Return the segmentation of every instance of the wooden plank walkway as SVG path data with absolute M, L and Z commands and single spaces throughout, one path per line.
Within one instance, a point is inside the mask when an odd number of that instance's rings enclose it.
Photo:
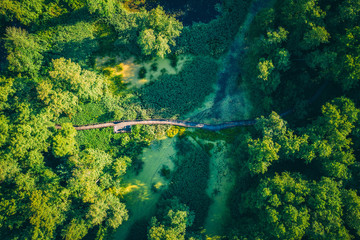
M 213 131 L 218 131 L 223 129 L 230 128 L 238 126 L 248 126 L 256 124 L 256 120 L 243 120 L 230 122 L 226 122 L 221 124 L 214 124 L 214 125 L 180 120 L 158 119 L 152 120 L 144 120 L 122 121 L 118 121 L 91 125 L 79 126 L 74 126 L 76 130 L 85 130 L 112 127 L 114 128 L 114 133 L 129 132 L 131 131 L 131 126 L 136 125 L 168 125 L 179 126 L 189 128 L 199 128 L 208 130 Z M 61 125 L 56 125 L 56 129 L 61 129 Z
M 256 120 L 244 120 L 212 125 L 210 124 L 206 124 L 195 122 L 191 122 L 179 120 L 178 120 L 156 119 L 158 120 L 144 120 L 130 121 L 126 121 L 115 124 L 114 129 L 114 133 L 123 132 L 127 127 L 140 124 L 143 125 L 170 125 L 183 127 L 190 128 L 199 128 L 208 130 L 213 131 L 218 131 L 223 129 L 230 128 L 238 126 L 249 126 L 255 124 Z

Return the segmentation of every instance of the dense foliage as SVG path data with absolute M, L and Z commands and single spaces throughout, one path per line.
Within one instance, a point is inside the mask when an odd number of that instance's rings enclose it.
M 186 205 L 179 203 L 178 199 L 174 198 L 163 202 L 161 207 L 159 209 L 159 221 L 156 217 L 152 217 L 149 229 L 148 238 L 150 240 L 164 239 L 165 240 L 185 240 L 186 228 L 193 224 L 194 216 L 193 214 Z
M 217 70 L 217 62 L 210 58 L 198 57 L 187 62 L 180 73 L 176 75 L 163 74 L 157 81 L 151 83 L 140 91 L 140 97 L 147 108 L 155 109 L 157 114 L 162 114 L 162 116 L 167 117 L 180 116 L 200 106 L 206 96 L 213 91 L 213 84 L 215 83 Z
M 88 6 L 86 1 L 59 1 L 53 4 L 41 1 L 1 1 L 0 13 L 5 16 L 9 27 L 3 26 L 4 47 L 7 53 L 6 70 L 2 72 L 0 87 L 1 134 L 0 155 L 1 174 L 0 205 L 0 235 L 2 239 L 82 239 L 85 235 L 100 236 L 105 229 L 114 229 L 128 219 L 128 212 L 121 198 L 121 179 L 134 158 L 141 152 L 141 148 L 155 138 L 154 127 L 137 127 L 130 135 L 113 137 L 105 129 L 99 132 L 100 137 L 106 136 L 106 140 L 98 142 L 93 137 L 98 131 L 79 133 L 74 129 L 73 124 L 87 124 L 104 120 L 146 118 L 146 111 L 140 107 L 133 95 L 127 92 L 114 94 L 109 88 L 109 79 L 90 68 L 91 59 L 101 43 L 98 36 L 99 22 L 84 15 L 89 14 L 77 8 Z M 66 14 L 70 16 L 67 22 L 63 19 L 58 21 L 54 19 Z M 63 123 L 60 128 L 55 128 L 55 123 Z M 100 112 L 92 106 L 100 106 Z M 49 13 L 55 14 L 50 17 Z
M 295 105 L 299 106 L 302 112 L 307 110 L 300 103 L 308 98 L 321 83 L 327 81 L 334 83 L 337 87 L 347 91 L 358 87 L 359 75 L 357 64 L 359 55 L 357 38 L 359 18 L 359 1 L 339 1 L 313 0 L 299 1 L 287 0 L 276 2 L 273 8 L 267 8 L 261 11 L 255 18 L 249 33 L 248 40 L 250 47 L 246 57 L 242 63 L 246 64 L 243 80 L 252 91 L 251 95 L 260 108 L 267 110 L 276 108 L 280 111 Z M 257 101 L 259 96 L 265 96 L 262 102 Z
M 223 0 L 215 6 L 208 6 L 207 13 L 219 13 L 204 22 L 193 22 L 186 13 L 195 11 L 188 6 L 200 6 L 206 1 L 180 1 L 112 0 L 0 0 L 0 239 L 104 239 L 132 216 L 124 199 L 124 177 L 136 177 L 142 166 L 140 155 L 144 147 L 160 137 L 177 135 L 173 170 L 166 166 L 159 170 L 167 183 L 154 190 L 158 203 L 156 215 L 146 220 L 147 233 L 138 238 L 159 239 L 208 239 L 204 226 L 213 198 L 205 192 L 209 185 L 212 142 L 222 141 L 224 148 L 230 148 L 228 170 L 236 175 L 235 183 L 227 202 L 230 216 L 222 223 L 224 239 L 360 239 L 360 126 L 359 122 L 360 84 L 360 0 Z M 116 134 L 110 128 L 78 131 L 73 126 L 113 121 L 158 118 L 181 118 L 202 106 L 204 99 L 216 90 L 215 85 L 220 75 L 226 77 L 230 68 L 223 66 L 226 58 L 237 68 L 234 77 L 239 85 L 221 95 L 231 97 L 241 91 L 251 100 L 253 115 L 260 116 L 254 126 L 246 127 L 239 131 L 231 129 L 219 133 L 189 132 L 177 127 L 159 126 L 133 126 L 130 133 Z M 106 66 L 114 66 L 131 57 L 139 78 L 146 78 L 149 67 L 156 77 L 138 89 L 128 88 L 121 75 L 106 74 Z M 175 73 L 169 72 L 155 61 L 168 57 Z M 96 65 L 108 56 L 113 62 Z M 176 65 L 180 58 L 187 59 L 183 64 Z M 180 4 L 179 10 L 171 8 Z M 186 19 L 184 24 L 178 19 Z
M 354 124 L 358 118 L 359 111 L 349 99 L 343 98 L 337 98 L 323 106 L 321 115 L 306 127 L 298 128 L 294 131 L 289 129 L 286 122 L 273 112 L 268 118 L 262 118 L 257 122 L 256 131 L 248 139 L 246 144 L 241 144 L 240 148 L 244 151 L 247 159 L 242 171 L 249 174 L 252 184 L 244 187 L 248 189 L 238 200 L 237 207 L 240 215 L 246 215 L 251 219 L 242 229 L 253 229 L 253 232 L 240 232 L 246 236 L 257 237 L 263 239 L 299 239 L 303 238 L 312 239 L 349 239 L 360 236 L 357 227 L 348 220 L 359 222 L 359 216 L 354 208 L 360 198 L 355 189 L 351 189 L 351 184 L 358 181 L 357 176 L 351 173 L 356 169 L 356 160 L 350 135 L 354 134 Z M 351 206 L 354 211 L 350 216 L 348 210 Z

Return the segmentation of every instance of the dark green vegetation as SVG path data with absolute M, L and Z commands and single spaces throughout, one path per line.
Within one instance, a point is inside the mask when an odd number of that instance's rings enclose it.
M 237 211 L 233 215 L 238 220 L 236 224 L 239 231 L 238 235 L 251 238 L 272 239 L 305 239 L 351 239 L 359 236 L 359 205 L 360 198 L 357 194 L 358 186 L 358 162 L 355 155 L 351 136 L 357 142 L 359 138 L 358 130 L 355 128 L 360 110 L 355 108 L 353 102 L 345 98 L 337 98 L 322 107 L 322 114 L 305 127 L 292 130 L 288 128 L 287 123 L 274 112 L 267 118 L 261 118 L 255 126 L 255 131 L 240 141 L 237 151 L 241 152 L 241 159 L 247 159 L 239 169 L 238 195 L 234 195 L 233 209 Z
M 198 57 L 184 64 L 184 69 L 177 75 L 173 75 L 163 74 L 159 79 L 140 90 L 140 97 L 144 102 L 146 107 L 150 109 L 154 109 L 156 114 L 160 114 L 164 117 L 180 116 L 200 106 L 206 96 L 213 91 L 213 85 L 216 80 L 217 64 L 214 60 L 203 57 Z
M 222 237 L 232 239 L 360 239 L 360 126 L 359 122 L 360 90 L 360 0 L 276 0 L 269 9 L 267 1 L 258 1 L 249 8 L 251 0 L 222 0 L 217 7 L 222 10 L 215 16 L 214 1 L 206 1 L 206 12 L 199 15 L 199 8 L 205 1 L 187 1 L 194 8 L 185 11 L 184 1 L 106 0 L 1 0 L 0 8 L 0 239 L 98 239 L 111 238 L 110 233 L 130 217 L 123 196 L 123 178 L 127 171 L 140 172 L 142 164 L 139 157 L 143 149 L 158 137 L 178 135 L 174 169 L 164 167 L 159 170 L 169 184 L 155 189 L 160 198 L 155 216 L 145 224 L 142 232 L 130 232 L 131 237 L 155 239 L 204 239 L 206 234 L 203 230 L 212 201 L 206 192 L 209 183 L 211 154 L 215 144 L 205 141 L 224 141 L 231 150 L 232 170 L 236 176 L 236 183 L 227 200 L 231 215 L 227 222 L 218 223 L 225 226 Z M 255 126 L 241 129 L 230 129 L 215 133 L 202 131 L 186 132 L 181 128 L 158 126 L 134 126 L 131 133 L 113 134 L 112 129 L 99 129 L 77 132 L 73 126 L 110 121 L 158 118 L 181 118 L 187 113 L 201 106 L 205 98 L 213 91 L 221 65 L 222 55 L 235 50 L 230 47 L 246 16 L 256 12 L 254 8 L 263 8 L 255 17 L 247 32 L 242 57 L 233 59 L 241 70 L 237 81 L 246 90 L 253 105 L 253 115 L 260 116 Z M 110 73 L 95 70 L 96 58 L 100 56 L 120 57 L 124 59 L 133 55 L 138 62 L 167 57 L 175 69 L 182 54 L 191 55 L 179 73 L 173 75 L 164 73 L 157 79 L 137 90 L 129 90 L 120 76 L 110 77 Z M 295 113 L 283 119 L 279 113 L 292 108 Z M 146 77 L 146 68 L 139 70 L 139 78 Z M 156 71 L 160 66 L 152 64 L 149 71 Z M 200 19 L 207 23 L 190 23 Z M 115 60 L 106 64 L 113 67 Z M 61 124 L 61 129 L 55 128 L 55 124 Z M 327 87 L 319 91 L 325 82 Z M 316 92 L 320 97 L 312 98 Z
M 348 93 L 357 88 L 359 84 L 359 25 L 359 15 L 360 7 L 358 1 L 340 1 L 312 0 L 296 1 L 289 0 L 285 1 L 276 1 L 273 8 L 264 9 L 255 18 L 247 38 L 250 48 L 246 57 L 241 63 L 246 65 L 243 80 L 251 90 L 251 96 L 261 112 L 273 109 L 280 111 L 295 105 L 304 117 L 307 111 L 303 101 L 313 95 L 320 84 L 327 81 L 336 89 L 339 97 L 342 88 L 343 93 Z
M 209 177 L 209 155 L 201 149 L 201 147 L 192 143 L 187 139 L 181 139 L 177 144 L 179 154 L 176 160 L 177 165 L 177 169 L 172 173 L 171 182 L 168 188 L 162 196 L 166 199 L 170 199 L 174 197 L 178 198 L 180 202 L 185 204 L 194 212 L 196 216 L 191 229 L 198 230 L 203 226 L 211 200 L 205 191 L 207 187 L 207 181 Z
M 244 239 L 348 239 L 359 238 L 359 171 L 359 96 L 358 98 L 360 76 L 358 72 L 359 44 L 356 37 L 359 21 L 360 1 L 315 1 L 311 0 L 297 1 L 276 1 L 273 7 L 262 10 L 255 18 L 248 34 L 249 50 L 240 64 L 246 66 L 240 80 L 247 85 L 257 113 L 263 113 L 274 109 L 280 112 L 294 107 L 295 112 L 286 123 L 277 113 L 273 112 L 266 118 L 261 117 L 253 129 L 246 135 L 240 136 L 234 146 L 234 158 L 241 160 L 238 164 L 237 184 L 230 199 L 234 217 L 230 229 L 234 238 Z M 311 97 L 324 82 L 329 82 L 321 96 L 324 96 L 313 103 Z M 324 97 L 333 99 L 324 103 Z
M 192 226 L 194 219 L 194 215 L 189 209 L 186 205 L 180 203 L 178 199 L 174 198 L 162 202 L 162 206 L 159 207 L 158 217 L 153 217 L 150 224 L 149 229 L 148 238 L 149 240 L 166 239 L 174 239 L 185 240 L 186 228 Z
M 158 0 L 154 1 L 150 1 L 148 5 L 152 7 L 157 4 L 164 6 L 165 11 L 176 16 L 186 26 L 190 25 L 194 22 L 201 22 L 206 23 L 213 19 L 218 14 L 221 7 L 221 1 L 217 0 Z M 216 4 L 218 4 L 218 8 L 217 10 Z

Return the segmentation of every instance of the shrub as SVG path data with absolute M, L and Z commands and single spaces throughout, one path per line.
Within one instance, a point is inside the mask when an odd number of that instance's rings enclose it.
M 138 78 L 140 79 L 145 78 L 147 71 L 145 67 L 141 67 L 138 73 Z
M 152 64 L 151 67 L 151 71 L 152 71 L 156 72 L 158 69 L 158 65 L 156 62 Z
M 156 193 L 157 192 L 162 191 L 160 190 L 164 187 L 163 183 L 159 182 L 153 184 L 151 190 L 152 188 L 152 191 Z
M 174 54 L 169 55 L 168 57 L 170 61 L 170 65 L 174 68 L 176 68 L 178 60 L 177 56 Z
M 170 179 L 171 170 L 170 169 L 167 165 L 163 165 L 161 170 L 160 171 L 161 176 L 165 178 L 166 179 Z
M 171 126 L 167 131 L 167 133 L 166 131 L 167 136 L 171 138 L 176 136 L 178 134 L 179 130 L 176 126 Z

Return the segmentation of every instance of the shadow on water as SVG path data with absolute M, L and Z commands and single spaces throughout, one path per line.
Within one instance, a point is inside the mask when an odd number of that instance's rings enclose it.
M 135 222 L 132 226 L 129 231 L 130 233 L 127 235 L 126 240 L 132 240 L 145 239 L 143 238 L 147 235 L 148 227 L 150 219 L 148 218 L 144 218 Z
M 201 22 L 205 23 L 209 22 L 216 17 L 220 13 L 216 10 L 215 5 L 221 3 L 221 0 L 160 0 L 149 4 L 150 8 L 154 8 L 158 5 L 162 5 L 166 12 L 176 15 L 178 19 L 186 26 L 190 25 L 194 22 Z

